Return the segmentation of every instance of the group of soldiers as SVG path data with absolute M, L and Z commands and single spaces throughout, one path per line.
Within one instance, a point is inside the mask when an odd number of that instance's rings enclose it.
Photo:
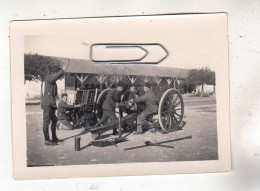
M 123 108 L 138 103 L 145 103 L 145 107 L 142 112 L 138 115 L 137 120 L 137 126 L 136 131 L 132 134 L 136 135 L 144 133 L 144 128 L 153 127 L 149 129 L 152 132 L 156 132 L 152 124 L 152 118 L 154 114 L 158 112 L 158 103 L 157 98 L 155 94 L 151 89 L 151 84 L 147 83 L 144 84 L 144 95 L 138 96 L 136 92 L 136 88 L 133 84 L 130 88 L 129 95 L 121 101 L 121 96 L 123 91 L 124 85 L 122 82 L 119 82 L 116 88 L 110 89 L 106 96 L 105 100 L 102 105 L 103 113 L 102 118 L 92 127 L 94 128 L 99 126 L 103 124 L 108 121 L 118 120 L 115 113 L 115 109 L 119 107 Z M 45 80 L 45 85 L 44 94 L 42 97 L 41 106 L 43 110 L 43 130 L 45 141 L 45 145 L 58 145 L 59 142 L 63 142 L 63 140 L 58 139 L 56 135 L 56 128 L 69 129 L 73 129 L 72 124 L 68 121 L 66 113 L 68 109 L 72 109 L 76 107 L 80 107 L 80 105 L 70 105 L 66 103 L 67 99 L 67 94 L 63 93 L 61 96 L 61 100 L 58 105 L 58 107 L 56 106 L 57 86 L 56 81 L 64 76 L 65 71 L 69 65 L 68 63 L 63 69 L 58 72 L 54 73 L 51 69 L 51 67 L 47 67 L 47 76 Z M 49 126 L 51 123 L 52 139 L 50 141 L 49 130 Z M 115 127 L 112 131 L 114 135 L 118 133 Z M 56 110 L 57 108 L 58 118 L 56 115 Z

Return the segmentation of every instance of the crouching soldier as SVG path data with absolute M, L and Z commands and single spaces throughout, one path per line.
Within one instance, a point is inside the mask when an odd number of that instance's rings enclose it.
M 119 82 L 116 88 L 109 90 L 109 91 L 106 96 L 106 98 L 102 106 L 103 112 L 102 118 L 101 118 L 99 122 L 97 122 L 94 126 L 94 128 L 97 127 L 105 122 L 106 122 L 109 118 L 111 122 L 112 121 L 118 120 L 118 119 L 115 114 L 115 108 L 118 107 L 119 107 L 120 97 L 123 90 L 124 84 L 121 82 Z M 117 130 L 115 129 L 113 129 L 113 133 L 114 135 L 117 134 Z
M 154 128 L 151 122 L 152 122 L 152 118 L 154 113 L 155 115 L 158 111 L 158 103 L 157 98 L 154 92 L 151 91 L 151 84 L 145 82 L 144 89 L 145 94 L 141 96 L 131 100 L 131 102 L 140 103 L 145 103 L 145 108 L 143 112 L 137 117 L 137 131 L 133 134 L 142 134 L 143 132 L 143 127 L 147 126 L 149 127 L 151 123 L 151 132 L 155 132 Z
M 74 109 L 75 107 L 79 107 L 79 105 L 75 105 L 75 106 L 67 104 L 67 93 L 65 93 L 61 94 L 61 96 L 62 98 L 58 105 L 58 110 L 57 108 L 58 116 L 57 129 L 69 130 L 73 130 L 73 126 L 68 120 L 68 118 L 66 114 L 67 111 L 70 110 Z

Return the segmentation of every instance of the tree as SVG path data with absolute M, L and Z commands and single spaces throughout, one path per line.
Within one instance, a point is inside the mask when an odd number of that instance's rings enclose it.
M 204 84 L 213 85 L 214 85 L 215 88 L 215 72 L 210 70 L 209 68 L 203 68 L 199 69 L 192 69 L 189 73 L 187 79 L 185 80 L 187 84 L 195 84 L 195 89 L 197 85 L 202 85 L 202 93 L 204 90 Z
M 43 83 L 45 80 L 47 73 L 47 65 L 50 65 L 51 69 L 55 72 L 61 70 L 61 61 L 56 58 L 45 56 L 40 55 L 36 54 L 25 54 L 24 57 L 24 64 L 25 82 L 27 81 L 25 80 L 32 81 L 41 81 L 41 94 L 42 96 L 42 91 Z
M 216 81 L 215 76 L 215 72 L 214 71 L 210 71 L 209 78 L 208 79 L 208 83 L 209 85 L 213 85 L 214 87 L 214 93 L 215 91 Z

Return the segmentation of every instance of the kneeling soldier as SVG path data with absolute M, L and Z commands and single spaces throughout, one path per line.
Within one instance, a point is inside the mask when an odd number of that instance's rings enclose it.
M 67 93 L 65 93 L 61 94 L 61 96 L 62 98 L 58 105 L 58 109 L 57 110 L 58 114 L 57 118 L 58 116 L 58 120 L 57 124 L 58 122 L 57 128 L 60 129 L 68 130 L 72 130 L 73 128 L 72 124 L 68 121 L 68 117 L 67 117 L 66 113 L 69 109 L 73 109 L 79 106 L 76 106 L 70 105 L 66 103 L 67 101 Z

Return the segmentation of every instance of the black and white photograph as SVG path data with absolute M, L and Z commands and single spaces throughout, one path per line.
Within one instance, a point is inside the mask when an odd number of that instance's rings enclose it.
M 19 63 L 24 72 L 19 79 L 19 88 L 12 92 L 19 91 L 23 94 L 13 94 L 13 100 L 19 95 L 23 103 L 24 113 L 20 113 L 25 122 L 24 135 L 23 139 L 26 169 L 53 167 L 80 166 L 95 168 L 95 165 L 108 165 L 133 164 L 145 165 L 149 164 L 164 165 L 167 170 L 168 163 L 178 164 L 190 162 L 190 172 L 197 172 L 196 165 L 201 162 L 203 166 L 202 172 L 220 171 L 211 169 L 218 163 L 224 164 L 220 170 L 226 171 L 230 170 L 230 156 L 228 116 L 228 79 L 227 18 L 225 14 L 198 14 L 196 15 L 167 15 L 132 17 L 90 18 L 66 21 L 66 20 L 25 21 L 12 24 L 22 28 L 22 47 L 19 53 Z M 181 165 L 174 173 L 182 172 Z M 203 162 L 211 162 L 209 169 Z M 17 129 L 15 122 L 13 127 L 15 135 Z

